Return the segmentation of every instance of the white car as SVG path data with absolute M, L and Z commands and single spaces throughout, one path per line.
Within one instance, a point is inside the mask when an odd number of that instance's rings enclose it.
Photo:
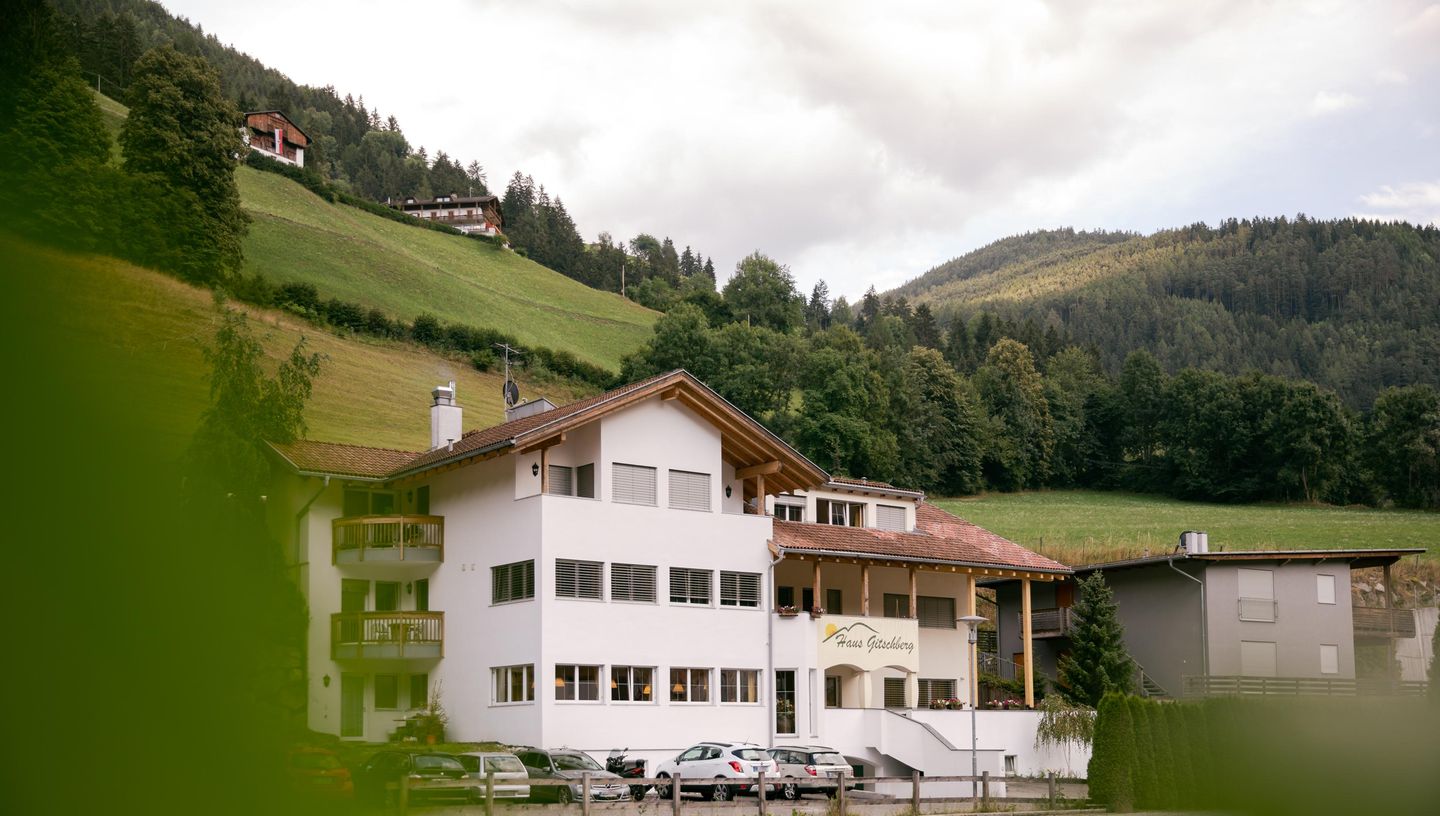
M 769 779 L 777 774 L 777 765 L 764 748 L 752 743 L 722 742 L 702 742 L 684 751 L 673 759 L 662 762 L 655 768 L 654 775 L 657 779 L 667 780 L 676 776 L 681 777 L 681 791 L 698 792 L 711 801 L 725 801 L 733 798 L 736 793 L 754 790 L 759 773 L 764 772 Z M 668 799 L 675 795 L 674 784 L 662 783 L 655 786 L 661 799 Z
M 843 755 L 829 747 L 809 745 L 789 745 L 772 747 L 769 752 L 778 765 L 777 795 L 785 799 L 795 800 L 806 792 L 822 792 L 829 796 L 834 796 L 839 785 L 845 783 L 845 777 L 853 775 L 853 770 Z

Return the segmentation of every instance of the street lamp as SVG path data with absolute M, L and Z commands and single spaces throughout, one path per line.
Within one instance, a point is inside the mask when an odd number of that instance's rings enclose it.
M 977 673 L 976 646 L 978 640 L 978 626 L 989 619 L 982 616 L 972 614 L 957 618 L 957 623 L 963 623 L 967 630 L 967 638 L 969 646 L 970 666 L 969 684 L 973 690 Z M 972 800 L 978 803 L 978 744 L 977 713 L 978 701 L 975 694 L 970 694 L 971 714 L 972 748 Z

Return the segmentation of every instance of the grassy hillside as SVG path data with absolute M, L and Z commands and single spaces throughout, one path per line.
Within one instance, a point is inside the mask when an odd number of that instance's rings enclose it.
M 409 321 L 426 311 L 445 321 L 497 329 L 519 338 L 521 342 L 569 351 L 582 359 L 618 372 L 621 358 L 648 339 L 657 314 L 615 294 L 595 290 L 510 252 L 471 239 L 407 226 L 347 206 L 328 203 L 297 184 L 279 176 L 240 165 L 236 171 L 244 209 L 254 219 L 244 245 L 247 273 L 258 273 L 277 283 L 300 282 L 313 284 L 325 298 L 335 297 L 385 311 L 390 317 Z M 117 133 L 127 111 L 121 104 L 96 94 L 108 125 Z
M 1182 530 L 1208 531 L 1211 550 L 1290 549 L 1319 549 L 1349 547 L 1427 547 L 1426 561 L 1440 566 L 1440 514 L 1429 512 L 1287 505 L 1225 505 L 1184 502 L 1155 496 L 1110 492 L 1071 490 L 982 495 L 970 498 L 933 500 L 940 506 L 1023 545 L 1069 564 L 1090 563 L 1171 551 Z
M 46 285 L 45 294 L 60 329 L 77 345 L 115 363 L 106 369 L 110 376 L 142 385 L 155 401 L 145 409 L 161 440 L 179 450 L 191 434 L 208 400 L 208 372 L 201 350 L 211 340 L 217 321 L 210 293 L 157 273 L 109 258 L 71 255 L 0 236 L 0 249 L 12 263 Z M 284 356 L 303 333 L 311 349 L 325 356 L 306 415 L 309 438 L 417 450 L 428 446 L 430 388 L 454 378 L 469 429 L 502 421 L 501 376 L 478 372 L 463 361 L 447 359 L 410 344 L 343 337 L 320 330 L 281 312 L 246 309 L 272 363 Z M 521 380 L 522 393 L 532 396 L 546 395 L 559 404 L 580 396 L 572 386 Z M 96 390 L 113 393 L 101 383 Z

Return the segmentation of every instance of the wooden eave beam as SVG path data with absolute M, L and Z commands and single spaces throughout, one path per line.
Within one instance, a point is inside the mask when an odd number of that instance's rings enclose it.
M 764 463 L 738 469 L 735 474 L 735 479 L 747 479 L 762 475 L 768 475 L 775 474 L 781 471 L 782 467 L 781 463 L 777 459 Z
M 523 454 L 528 454 L 537 451 L 541 451 L 564 443 L 566 439 L 566 433 L 562 432 L 536 442 L 527 445 L 519 449 L 518 453 Z

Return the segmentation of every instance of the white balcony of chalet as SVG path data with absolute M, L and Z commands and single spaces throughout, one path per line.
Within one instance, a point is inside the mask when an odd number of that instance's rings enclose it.
M 433 659 L 443 657 L 444 613 L 433 611 L 366 611 L 335 613 L 331 615 L 331 658 L 338 660 L 388 660 Z
M 444 561 L 444 517 L 428 515 L 368 515 L 338 518 L 332 521 L 332 564 L 343 567 L 384 567 L 405 566 L 415 568 L 432 568 Z

